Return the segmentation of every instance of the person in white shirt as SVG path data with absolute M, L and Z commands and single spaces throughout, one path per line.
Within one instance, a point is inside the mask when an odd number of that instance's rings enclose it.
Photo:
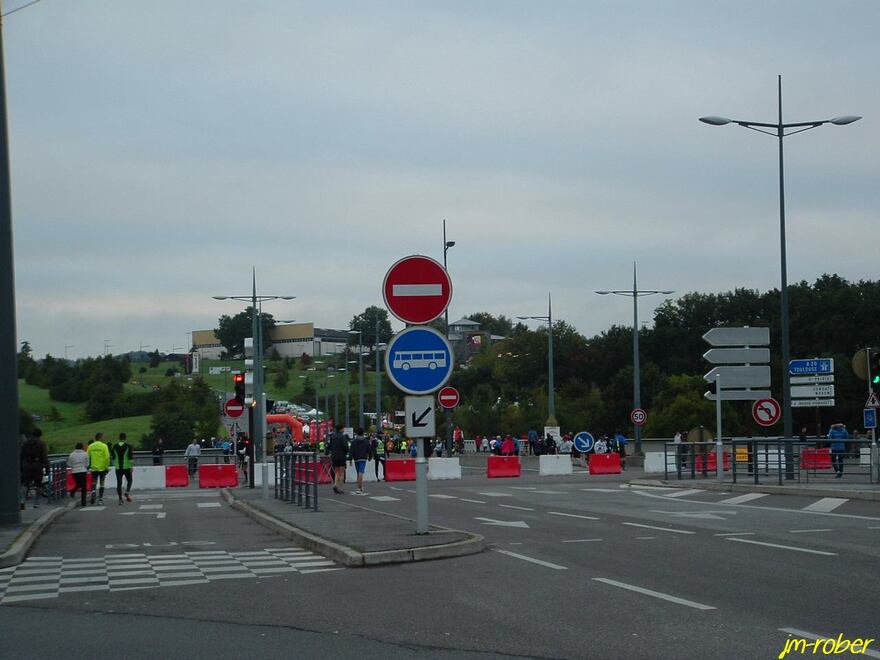
M 71 470 L 72 477 L 74 481 L 74 487 L 70 492 L 71 498 L 74 498 L 77 490 L 81 490 L 81 506 L 86 507 L 87 489 L 87 479 L 89 463 L 89 459 L 88 455 L 84 450 L 84 446 L 82 442 L 76 443 L 75 448 L 68 457 L 67 461 L 67 465 Z
M 604 438 L 600 438 L 594 443 L 593 452 L 596 454 L 604 454 L 608 452 L 607 444 Z
M 184 454 L 188 461 L 188 472 L 191 476 L 197 472 L 198 459 L 201 454 L 201 446 L 197 440 L 193 439 L 192 443 L 187 447 Z

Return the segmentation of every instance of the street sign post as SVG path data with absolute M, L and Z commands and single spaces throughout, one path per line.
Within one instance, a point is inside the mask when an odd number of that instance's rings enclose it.
M 226 401 L 224 405 L 224 412 L 228 418 L 239 418 L 244 412 L 244 405 L 233 398 Z
M 812 359 L 800 359 L 790 360 L 789 365 L 789 373 L 793 375 L 812 374 L 833 374 L 834 370 L 834 360 L 831 358 L 814 358 Z
M 778 423 L 782 412 L 780 404 L 774 398 L 766 398 L 755 401 L 752 407 L 752 415 L 756 422 L 762 426 L 768 427 Z
M 418 255 L 412 255 L 399 260 L 386 273 L 383 284 L 383 295 L 386 306 L 393 315 L 405 323 L 416 324 L 425 324 L 439 317 L 446 309 L 452 297 L 452 285 L 448 273 L 440 263 L 429 257 Z
M 588 453 L 592 448 L 594 444 L 594 437 L 589 432 L 583 431 L 576 434 L 573 440 L 574 447 L 581 453 L 584 454 Z
M 433 396 L 407 396 L 405 399 L 405 428 L 407 437 L 416 438 L 433 438 L 436 432 L 434 409 L 433 407 L 434 401 Z
M 835 386 L 832 384 L 814 384 L 812 385 L 799 385 L 791 387 L 791 394 L 793 398 L 833 398 L 835 395 Z
M 645 424 L 647 420 L 647 412 L 640 408 L 636 408 L 631 411 L 630 415 L 630 419 L 633 424 L 637 426 L 641 426 Z
M 715 393 L 708 392 L 704 393 L 705 398 L 715 401 L 732 400 L 756 400 L 770 397 L 770 367 L 765 364 L 770 361 L 769 340 L 769 327 L 734 327 L 732 328 L 712 328 L 703 335 L 703 339 L 713 347 L 702 355 L 711 364 L 723 365 L 714 367 L 704 375 L 704 380 L 718 384 Z
M 429 394 L 435 392 L 445 384 L 451 375 L 453 366 L 453 352 L 447 340 L 439 331 L 423 326 L 414 326 L 405 329 L 392 337 L 388 344 L 385 356 L 386 373 L 393 384 L 405 393 L 413 395 Z
M 460 396 L 459 392 L 456 388 L 449 386 L 441 388 L 438 394 L 438 402 L 441 408 L 448 410 L 452 410 L 458 406 L 460 402 Z
M 703 339 L 712 346 L 730 346 L 743 347 L 766 346 L 770 345 L 770 336 L 768 327 L 733 327 L 731 328 L 712 328 L 703 335 Z

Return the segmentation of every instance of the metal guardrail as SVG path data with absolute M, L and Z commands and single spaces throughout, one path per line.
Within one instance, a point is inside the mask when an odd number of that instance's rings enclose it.
M 317 487 L 324 467 L 319 458 L 317 452 L 297 452 L 281 453 L 276 455 L 274 464 L 275 474 L 275 498 L 287 502 L 318 511 L 318 491 Z
M 67 495 L 66 481 L 67 477 L 67 466 L 66 459 L 50 459 L 48 480 L 44 482 L 44 490 L 43 495 L 47 498 L 49 502 L 63 501 Z
M 185 450 L 166 450 L 162 456 L 158 457 L 157 463 L 151 451 L 133 451 L 133 466 L 138 467 L 157 465 L 165 465 L 186 464 Z M 231 463 L 235 462 L 237 456 L 234 452 L 229 454 L 224 454 L 223 450 L 219 448 L 202 449 L 199 459 L 199 464 L 212 464 Z M 66 459 L 69 454 L 52 454 L 49 458 L 57 460 Z

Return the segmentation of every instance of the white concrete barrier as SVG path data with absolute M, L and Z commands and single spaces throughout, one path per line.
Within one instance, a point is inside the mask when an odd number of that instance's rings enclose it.
M 571 454 L 560 454 L 558 455 L 543 455 L 539 456 L 539 476 L 569 475 L 573 473 Z
M 165 489 L 165 471 L 164 466 L 134 466 L 132 469 L 132 490 L 140 490 Z M 112 466 L 105 481 L 105 489 L 115 491 L 117 485 L 115 471 Z M 124 476 L 122 479 L 122 484 L 124 489 L 126 484 Z
M 366 468 L 364 475 L 364 482 L 373 482 L 377 481 L 374 461 L 367 461 Z M 346 483 L 353 484 L 351 483 L 356 483 L 357 476 L 355 464 L 351 463 L 346 465 Z M 380 467 L 380 472 L 382 471 Z
M 446 458 L 428 457 L 428 480 L 437 480 L 461 479 L 462 475 L 459 457 Z
M 644 469 L 644 473 L 664 473 L 664 452 L 654 452 L 645 452 Z M 674 454 L 670 454 L 673 461 L 669 467 L 669 471 L 675 471 L 676 467 L 674 461 Z
M 254 468 L 254 482 L 255 486 L 262 486 L 262 463 L 255 463 Z M 268 485 L 274 487 L 275 483 L 275 468 L 274 463 L 268 463 Z

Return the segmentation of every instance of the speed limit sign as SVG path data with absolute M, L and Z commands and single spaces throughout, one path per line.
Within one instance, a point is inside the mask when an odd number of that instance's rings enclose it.
M 647 420 L 647 412 L 640 408 L 636 408 L 631 411 L 630 418 L 631 422 L 635 425 L 640 427 L 640 426 L 644 425 Z

